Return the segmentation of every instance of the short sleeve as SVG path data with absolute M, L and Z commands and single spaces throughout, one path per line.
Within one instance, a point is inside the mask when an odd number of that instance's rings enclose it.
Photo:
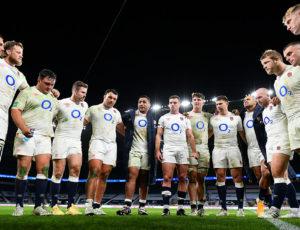
M 28 96 L 28 90 L 24 91 L 23 91 L 19 93 L 13 104 L 11 109 L 18 109 L 22 111 L 23 111 L 26 105 L 27 100 Z
M 164 117 L 163 116 L 161 117 L 160 118 L 158 122 L 158 126 L 156 127 L 164 128 Z
M 243 127 L 241 117 L 240 116 L 236 116 L 236 117 L 238 121 L 237 127 L 237 131 L 243 131 Z

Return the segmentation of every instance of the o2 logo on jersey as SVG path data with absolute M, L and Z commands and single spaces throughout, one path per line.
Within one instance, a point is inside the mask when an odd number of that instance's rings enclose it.
M 288 94 L 290 96 L 294 95 L 293 94 L 291 90 L 287 90 L 287 87 L 285 86 L 281 86 L 281 88 L 279 90 L 280 95 L 283 97 L 287 95 Z
M 138 125 L 143 128 L 144 127 L 147 125 L 147 121 L 143 119 L 138 121 Z
M 52 105 L 50 101 L 48 100 L 44 100 L 41 105 L 42 108 L 46 110 L 49 110 L 51 113 L 52 109 L 51 105 Z
M 71 112 L 71 116 L 75 119 L 79 118 L 80 121 L 82 121 L 81 112 L 78 110 L 74 110 Z
M 249 120 L 246 122 L 246 126 L 249 128 L 253 128 L 253 120 Z
M 205 125 L 203 121 L 199 121 L 196 123 L 196 127 L 197 129 L 205 131 Z
M 7 75 L 6 78 L 6 82 L 10 87 L 11 85 L 14 91 L 16 90 L 15 87 L 15 80 L 11 75 Z
M 111 114 L 107 113 L 104 114 L 104 119 L 107 121 L 112 123 L 113 124 L 114 124 L 114 120 L 111 118 L 113 118 Z
M 230 133 L 230 129 L 229 129 L 227 124 L 223 123 L 219 125 L 219 130 L 223 132 L 227 132 Z
M 181 135 L 182 132 L 178 123 L 174 123 L 171 125 L 171 129 L 175 132 L 179 131 Z
M 264 123 L 265 125 L 269 124 L 273 124 L 273 120 L 269 120 L 271 119 L 269 117 L 265 117 L 264 119 Z

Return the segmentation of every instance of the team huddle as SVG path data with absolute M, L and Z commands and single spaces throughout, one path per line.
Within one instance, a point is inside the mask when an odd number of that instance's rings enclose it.
M 286 196 L 290 207 L 290 212 L 282 218 L 300 218 L 299 205 L 296 198 L 296 191 L 288 176 L 288 168 L 294 152 L 300 154 L 300 42 L 293 42 L 284 47 L 283 54 L 285 58 L 291 65 L 286 65 L 281 54 L 275 50 L 266 50 L 259 59 L 267 74 L 277 76 L 274 85 L 276 96 L 272 98 L 266 88 L 257 88 L 255 96 L 245 96 L 244 101 L 244 111 L 228 111 L 229 99 L 222 95 L 217 97 L 215 115 L 202 111 L 206 97 L 201 93 L 193 93 L 191 98 L 193 109 L 185 114 L 179 113 L 180 105 L 180 97 L 176 95 L 169 96 L 170 112 L 160 117 L 157 121 L 151 110 L 151 99 L 145 95 L 139 96 L 137 109 L 126 111 L 123 115 L 114 107 L 119 96 L 115 89 L 107 89 L 100 104 L 89 107 L 85 100 L 89 86 L 81 81 L 75 81 L 72 86 L 72 96 L 58 100 L 60 92 L 54 88 L 57 76 L 52 70 L 42 69 L 39 73 L 36 86 L 29 86 L 24 75 L 16 68 L 22 65 L 23 51 L 23 44 L 15 41 L 2 42 L 4 38 L 0 36 L 0 118 L 0 158 L 3 151 L 8 128 L 9 110 L 13 121 L 18 129 L 14 140 L 13 155 L 17 158 L 16 189 L 16 207 L 12 216 L 22 216 L 24 212 L 24 198 L 32 160 L 36 162 L 35 203 L 33 215 L 79 215 L 83 214 L 75 205 L 74 197 L 76 195 L 82 161 L 81 133 L 85 124 L 92 123 L 92 134 L 89 145 L 88 156 L 89 173 L 86 184 L 86 194 L 85 215 L 106 215 L 100 204 L 106 189 L 106 182 L 112 169 L 116 166 L 117 153 L 116 130 L 124 137 L 123 160 L 126 170 L 125 198 L 123 208 L 117 211 L 116 215 L 130 215 L 133 195 L 135 191 L 137 178 L 139 177 L 139 215 L 149 215 L 145 207 L 149 186 L 156 182 L 156 170 L 158 162 L 162 164 L 163 181 L 161 193 L 163 204 L 162 216 L 170 216 L 171 184 L 176 167 L 178 179 L 177 199 L 178 203 L 177 215 L 185 217 L 184 202 L 188 191 L 191 209 L 190 215 L 207 216 L 204 207 L 205 180 L 210 164 L 210 154 L 207 141 L 214 135 L 214 148 L 212 152 L 212 163 L 217 179 L 216 183 L 221 209 L 216 216 L 228 216 L 226 201 L 226 172 L 229 168 L 235 186 L 238 205 L 237 216 L 244 217 L 244 187 L 242 174 L 243 162 L 238 140 L 238 135 L 246 147 L 250 166 L 259 182 L 260 189 L 257 200 L 257 213 L 259 218 L 276 218 L 280 216 L 280 209 Z M 300 3 L 288 9 L 282 21 L 294 35 L 300 34 Z M 68 206 L 65 214 L 58 206 L 61 181 L 67 161 L 69 173 L 67 185 L 68 195 Z M 48 180 L 48 172 L 51 161 L 53 166 L 53 171 L 50 184 L 51 210 L 47 210 L 44 203 Z M 270 189 L 272 177 L 274 181 L 274 190 Z M 21 91 L 13 101 L 18 88 Z M 270 208 L 264 213 L 264 204 Z M 54 133 L 53 122 L 56 126 Z

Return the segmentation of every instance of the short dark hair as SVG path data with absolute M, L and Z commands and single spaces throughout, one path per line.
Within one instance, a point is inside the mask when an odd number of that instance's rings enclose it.
M 42 69 L 39 73 L 39 78 L 42 80 L 47 77 L 53 79 L 57 80 L 56 79 L 56 75 L 52 70 L 46 69 Z
M 88 84 L 85 83 L 81 81 L 77 81 L 73 83 L 72 90 L 74 89 L 79 90 L 82 86 L 84 88 L 88 88 Z
M 177 95 L 173 95 L 169 97 L 169 101 L 171 99 L 178 99 L 178 101 L 180 101 L 180 97 Z
M 223 95 L 220 95 L 219 97 L 218 95 L 216 101 L 222 100 L 228 102 L 229 101 L 227 97 Z
M 295 42 L 291 42 L 284 47 L 283 50 L 284 51 L 289 47 L 291 46 L 300 45 L 300 41 L 293 41 Z
M 139 96 L 138 100 L 141 98 L 145 98 L 150 102 L 151 102 L 150 98 L 146 95 L 142 95 L 140 96 Z
M 118 96 L 119 95 L 118 92 L 114 89 L 107 89 L 104 94 L 105 95 L 106 95 L 111 92 L 114 94 Z
M 205 98 L 204 94 L 196 92 L 195 92 L 193 93 L 192 94 L 192 98 L 197 97 L 202 99 L 205 100 Z
M 0 38 L 4 39 L 4 38 L 0 33 Z

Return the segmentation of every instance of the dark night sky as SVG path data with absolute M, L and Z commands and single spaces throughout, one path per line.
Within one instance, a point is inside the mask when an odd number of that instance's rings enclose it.
M 218 3 L 214 2 L 205 4 L 198 1 L 136 1 L 128 0 L 120 15 L 91 71 L 86 75 L 119 10 L 124 1 L 100 1 L 99 6 L 84 4 L 75 4 L 61 8 L 45 3 L 39 6 L 39 10 L 35 10 L 24 12 L 1 25 L 0 33 L 4 35 L 6 40 L 14 39 L 24 43 L 24 62 L 21 69 L 27 77 L 30 84 L 35 84 L 37 74 L 41 68 L 50 68 L 58 74 L 56 88 L 62 92 L 62 98 L 69 96 L 72 83 L 76 80 L 84 80 L 90 85 L 87 102 L 91 105 L 101 102 L 104 90 L 108 88 L 116 88 L 120 93 L 119 100 L 116 105 L 121 111 L 135 106 L 138 95 L 147 94 L 155 101 L 166 104 L 168 96 L 175 94 L 189 98 L 190 94 L 195 91 L 203 92 L 208 98 L 222 94 L 226 95 L 231 99 L 238 99 L 258 87 L 271 87 L 275 78 L 267 76 L 261 66 L 259 60 L 260 56 L 265 49 L 272 48 L 281 52 L 284 45 L 299 38 L 286 31 L 281 22 L 283 15 L 288 7 L 294 5 L 298 1 L 264 1 L 263 5 L 256 2 L 243 3 L 243 6 L 228 2 Z
M 149 95 L 153 102 L 167 104 L 169 95 L 177 94 L 184 98 L 189 98 L 192 92 L 199 91 L 203 93 L 209 98 L 222 94 L 228 96 L 230 100 L 239 99 L 259 87 L 272 87 L 274 78 L 268 76 L 262 68 L 259 59 L 263 51 L 270 48 L 280 51 L 287 43 L 300 39 L 286 30 L 282 23 L 282 17 L 287 9 L 298 1 L 250 1 L 237 3 L 228 1 L 219 3 L 215 1 L 138 1 L 128 0 L 125 5 L 91 71 L 87 73 L 113 22 L 124 1 L 107 0 L 94 3 L 74 3 L 65 7 L 44 2 L 31 10 L 25 10 L 20 6 L 2 10 L 0 32 L 7 40 L 21 41 L 25 46 L 22 70 L 31 86 L 35 84 L 38 73 L 42 68 L 51 68 L 58 76 L 56 87 L 61 93 L 61 98 L 70 96 L 72 83 L 77 80 L 83 80 L 89 84 L 87 102 L 92 105 L 102 102 L 103 91 L 108 88 L 115 88 L 121 93 L 116 106 L 121 112 L 136 105 L 138 96 L 145 94 Z

